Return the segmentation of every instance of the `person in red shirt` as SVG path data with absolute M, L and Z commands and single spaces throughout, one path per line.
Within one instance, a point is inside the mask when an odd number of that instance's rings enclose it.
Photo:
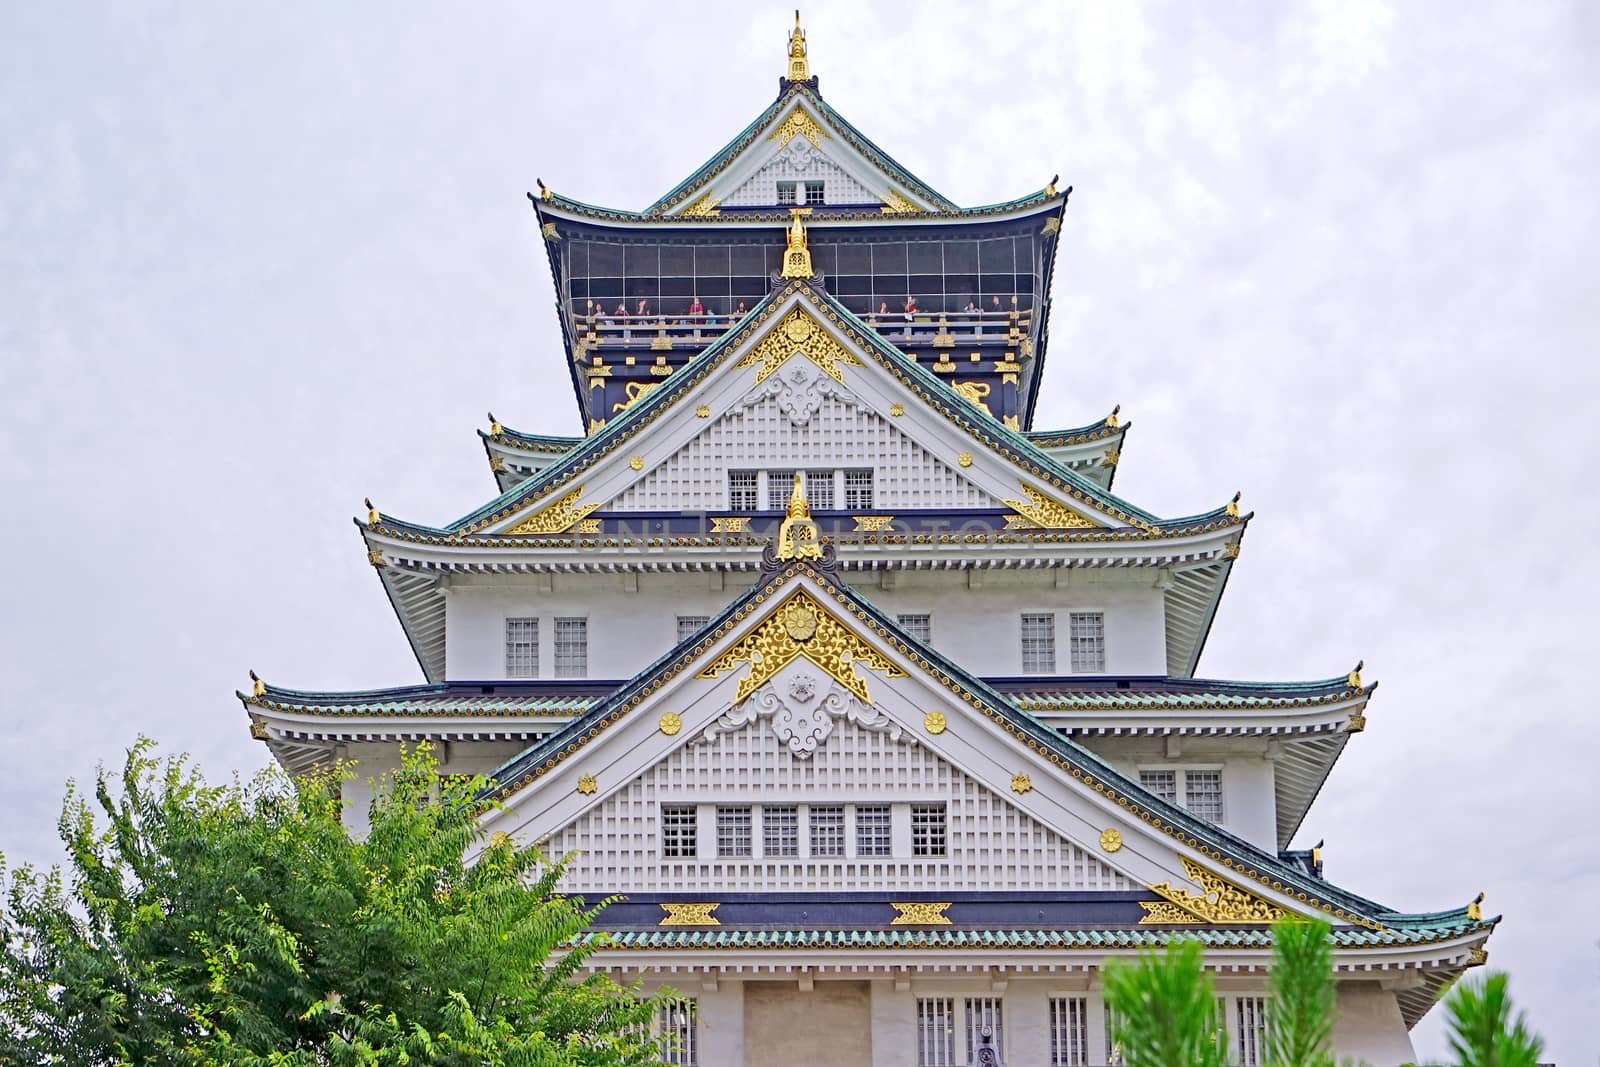
M 704 315 L 704 308 L 697 296 L 692 298 L 692 302 L 689 308 L 689 314 L 694 317 L 698 317 Z
M 916 300 L 913 296 L 908 295 L 904 305 L 904 313 L 906 321 L 910 322 L 918 310 Z

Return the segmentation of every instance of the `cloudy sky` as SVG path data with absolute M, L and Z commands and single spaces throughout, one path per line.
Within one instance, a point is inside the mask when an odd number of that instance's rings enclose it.
M 1363 656 L 1382 689 L 1301 833 L 1300 844 L 1326 837 L 1330 877 L 1400 909 L 1457 907 L 1482 888 L 1505 921 L 1489 946 L 1563 1067 L 1600 1054 L 1600 856 L 1593 665 L 1597 341 L 1594 175 L 1600 163 L 1600 4 L 1236 3 L 907 5 L 815 2 L 804 12 L 826 99 L 927 182 L 961 204 L 993 203 L 1037 188 L 1056 171 L 1075 188 L 1063 236 L 1040 426 L 1082 425 L 1120 403 L 1133 422 L 1117 490 L 1158 514 L 1216 507 L 1240 487 L 1256 517 L 1201 667 L 1208 677 L 1329 677 Z M 773 99 L 790 10 L 742 3 L 622 5 L 200 4 L 82 5 L 57 1 L 0 12 L 0 538 L 10 572 L 0 606 L 0 846 L 11 860 L 52 860 L 61 788 L 146 732 L 219 776 L 263 764 L 233 693 L 252 667 L 279 684 L 338 689 L 421 678 L 350 521 L 364 494 L 401 516 L 442 523 L 488 499 L 493 485 L 474 433 L 489 408 L 519 429 L 577 433 L 544 255 L 524 193 L 537 178 L 592 203 L 640 208 L 677 182 Z M 1416 1031 L 1420 1055 L 1445 1053 L 1438 1018 Z

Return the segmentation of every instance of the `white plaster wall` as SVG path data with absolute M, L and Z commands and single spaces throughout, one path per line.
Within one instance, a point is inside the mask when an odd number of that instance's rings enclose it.
M 1337 996 L 1338 1017 L 1333 1027 L 1332 1046 L 1337 1057 L 1351 1057 L 1377 1067 L 1397 1067 L 1414 1062 L 1415 1054 L 1394 993 L 1383 989 L 1376 982 L 1349 982 L 1340 984 Z
M 956 573 L 897 572 L 887 587 L 871 575 L 851 575 L 861 595 L 890 614 L 930 613 L 933 647 L 975 674 L 986 676 L 1021 674 L 1020 617 L 1023 612 L 1056 612 L 1057 673 L 1070 674 L 1069 612 L 1098 610 L 1105 614 L 1107 674 L 1156 675 L 1165 674 L 1165 635 L 1163 597 L 1146 572 L 1039 570 Z M 535 576 L 456 577 L 447 593 L 447 677 L 453 680 L 504 679 L 504 619 L 512 616 L 540 617 L 540 677 L 554 677 L 554 618 L 577 615 L 589 619 L 589 678 L 629 678 L 675 645 L 677 615 L 714 615 L 750 586 L 752 575 L 615 575 L 556 575 L 546 582 Z
M 1083 737 L 1080 742 L 1137 782 L 1141 768 L 1172 767 L 1220 767 L 1222 771 L 1224 828 L 1269 852 L 1277 851 L 1275 776 L 1275 764 L 1266 757 L 1267 743 L 1258 738 L 1235 738 L 1181 739 L 1175 756 L 1171 756 L 1165 740 L 1094 737 Z

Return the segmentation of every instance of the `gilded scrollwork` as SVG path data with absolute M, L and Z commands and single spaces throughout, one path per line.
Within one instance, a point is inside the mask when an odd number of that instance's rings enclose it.
M 1027 528 L 1028 523 L 1038 527 L 1054 529 L 1067 528 L 1098 528 L 1097 524 L 1078 512 L 1048 497 L 1024 483 L 1020 486 L 1026 500 L 1004 500 L 1006 504 L 1016 510 L 1024 521 L 1019 523 L 1009 516 L 1007 528 Z
M 560 533 L 568 530 L 600 507 L 599 503 L 579 503 L 584 487 L 580 484 L 551 504 L 528 517 L 506 532 L 511 535 Z
M 890 922 L 890 926 L 919 925 L 952 925 L 952 920 L 944 913 L 952 906 L 952 902 L 919 902 L 891 902 L 891 906 L 899 913 Z
M 760 364 L 755 384 L 762 383 L 793 355 L 800 354 L 809 359 L 840 384 L 845 382 L 837 364 L 861 366 L 861 361 L 837 341 L 803 308 L 795 307 L 733 366 L 738 369 Z
M 772 131 L 767 139 L 779 141 L 780 149 L 786 146 L 796 136 L 803 136 L 815 146 L 820 148 L 822 140 L 831 138 L 828 132 L 816 122 L 804 108 L 796 107 L 784 121 Z
M 666 914 L 658 922 L 658 926 L 721 926 L 720 922 L 713 913 L 720 907 L 720 902 L 661 902 L 659 905 Z
M 1160 902 L 1140 901 L 1147 914 L 1139 920 L 1141 925 L 1214 923 L 1272 923 L 1287 915 L 1283 908 L 1244 889 L 1184 857 L 1182 861 L 1186 874 L 1202 888 L 1200 894 L 1164 881 L 1148 887 L 1164 899 Z

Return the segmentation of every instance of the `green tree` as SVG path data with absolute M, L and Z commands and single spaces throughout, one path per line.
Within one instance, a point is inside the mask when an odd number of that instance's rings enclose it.
M 1273 951 L 1268 983 L 1270 1000 L 1266 1038 L 1267 1062 L 1274 1067 L 1334 1067 L 1330 1047 L 1336 996 L 1332 973 L 1331 926 L 1324 921 L 1284 918 L 1272 927 Z
M 1445 1001 L 1451 1027 L 1450 1046 L 1461 1067 L 1535 1067 L 1543 1050 L 1543 1041 L 1530 1032 L 1521 1013 L 1512 1018 L 1512 1006 L 1508 991 L 1508 975 L 1494 972 L 1481 981 L 1459 983 Z
M 1134 966 L 1110 962 L 1104 974 L 1104 994 L 1114 1019 L 1112 1035 L 1125 1067 L 1222 1067 L 1226 1062 L 1226 1036 L 1219 1024 L 1211 977 L 1204 972 L 1202 946 L 1196 941 L 1184 938 L 1169 945 L 1165 953 L 1144 952 Z
M 382 780 L 370 808 L 371 832 L 357 840 L 342 825 L 339 772 L 292 780 L 275 768 L 244 782 L 210 785 L 181 758 L 157 759 L 143 739 L 131 749 L 119 780 L 99 774 L 92 801 L 70 788 L 59 825 L 71 875 L 22 867 L 11 874 L 0 906 L 0 1064 L 54 1065 L 388 1065 L 634 1065 L 658 1062 L 646 1025 L 660 1005 L 602 977 L 576 977 L 599 939 L 582 934 L 599 909 L 556 893 L 563 866 L 502 838 L 491 842 L 470 867 L 462 857 L 481 836 L 476 797 L 482 781 L 441 777 L 426 746 L 407 754 L 402 767 Z

